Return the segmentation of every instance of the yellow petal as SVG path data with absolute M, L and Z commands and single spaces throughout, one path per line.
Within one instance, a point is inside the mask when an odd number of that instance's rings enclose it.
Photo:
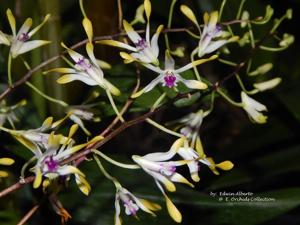
M 78 175 L 76 175 L 76 179 L 75 179 L 78 186 L 82 193 L 86 195 L 90 195 L 89 194 L 91 190 L 91 187 L 87 180 L 83 177 Z
M 152 211 L 156 211 L 161 210 L 161 206 L 160 205 L 149 201 L 144 199 L 139 199 L 142 204 L 148 209 Z
M 77 131 L 79 126 L 77 125 L 79 124 L 75 124 L 71 126 L 68 137 L 72 137 L 76 132 Z
M 218 11 L 214 11 L 210 14 L 209 23 L 209 24 L 215 26 L 217 24 L 218 18 Z
M 131 98 L 136 98 L 140 96 L 144 93 L 144 89 L 141 90 L 131 95 Z
M 0 158 L 0 165 L 8 165 L 6 166 L 12 165 L 15 161 L 13 159 L 9 158 Z
M 3 177 L 7 177 L 8 175 L 8 173 L 4 171 L 0 171 L 0 178 Z
M 150 0 L 145 0 L 144 2 L 144 6 L 147 19 L 149 21 L 151 13 L 151 4 Z
M 88 37 L 90 43 L 91 41 L 92 43 L 93 35 L 93 29 L 91 21 L 86 17 L 85 17 L 82 22 L 82 24 Z
M 45 127 L 46 128 L 51 127 L 51 126 L 53 122 L 53 117 L 50 117 L 46 118 L 42 125 L 43 129 Z
M 180 8 L 181 12 L 189 19 L 198 27 L 199 26 L 196 18 L 193 12 L 189 7 L 185 5 L 181 5 Z
M 219 57 L 217 56 L 219 55 L 212 55 L 212 56 L 206 59 L 200 59 L 193 62 L 192 61 L 193 66 L 196 66 L 202 64 L 206 62 L 211 61 Z
M 169 214 L 174 221 L 178 223 L 181 223 L 182 221 L 182 216 L 180 212 L 173 203 L 168 197 L 168 196 L 165 195 L 165 198 L 167 207 Z
M 204 154 L 205 156 L 203 148 L 201 141 L 199 137 L 197 137 L 196 142 L 196 150 L 199 156 L 199 158 L 203 158 Z
M 120 52 L 120 56 L 124 59 L 124 63 L 126 63 L 127 64 L 132 62 L 137 60 L 129 54 L 125 52 Z
M 234 164 L 230 161 L 227 160 L 227 161 L 222 162 L 216 165 L 216 167 L 220 168 L 220 169 L 224 170 L 228 171 L 226 170 L 231 170 L 234 166 Z
M 40 169 L 37 169 L 35 176 L 35 179 L 33 184 L 33 188 L 35 188 L 35 189 L 39 187 L 42 181 L 42 173 Z
M 176 151 L 181 147 L 183 146 L 185 139 L 186 138 L 180 138 L 176 140 L 171 147 L 171 149 L 176 150 Z
M 15 18 L 12 13 L 10 9 L 7 9 L 6 13 L 10 26 L 14 36 L 16 36 L 16 23 Z

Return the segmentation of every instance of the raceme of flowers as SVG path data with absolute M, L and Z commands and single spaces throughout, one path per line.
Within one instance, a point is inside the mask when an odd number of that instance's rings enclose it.
M 122 225 L 122 212 L 129 216 L 137 218 L 140 210 L 156 217 L 155 211 L 160 210 L 161 206 L 142 198 L 123 187 L 120 182 L 106 171 L 98 157 L 125 169 L 141 169 L 146 175 L 151 177 L 164 198 L 169 214 L 174 221 L 179 223 L 183 220 L 181 213 L 169 197 L 167 192 L 176 192 L 176 183 L 181 183 L 193 188 L 200 179 L 201 166 L 207 166 L 215 175 L 219 175 L 221 171 L 230 171 L 235 165 L 229 160 L 215 163 L 210 151 L 205 149 L 199 134 L 204 119 L 210 115 L 213 107 L 208 110 L 200 109 L 174 121 L 167 123 L 167 127 L 176 127 L 172 130 L 159 124 L 155 126 L 169 134 L 175 135 L 176 139 L 170 148 L 160 152 L 154 152 L 144 155 L 132 155 L 133 164 L 126 164 L 116 161 L 100 151 L 93 148 L 94 144 L 101 142 L 104 137 L 99 135 L 92 138 L 92 134 L 86 127 L 83 121 L 99 122 L 100 118 L 93 113 L 89 106 L 82 105 L 76 106 L 68 106 L 65 111 L 65 117 L 54 122 L 53 117 L 48 117 L 39 128 L 31 129 L 17 129 L 19 120 L 16 111 L 27 103 L 24 99 L 13 105 L 2 99 L 0 103 L 0 132 L 8 133 L 31 152 L 33 156 L 22 166 L 20 182 L 24 182 L 25 173 L 33 173 L 35 177 L 33 184 L 34 189 L 42 186 L 44 192 L 49 194 L 49 200 L 55 211 L 62 217 L 62 223 L 72 217 L 63 207 L 56 194 L 51 192 L 52 188 L 59 183 L 69 182 L 73 178 L 82 193 L 89 195 L 91 187 L 84 174 L 78 167 L 82 158 L 78 161 L 67 160 L 83 149 L 90 149 L 99 168 L 107 179 L 113 182 L 116 188 L 115 199 L 115 225 Z M 206 79 L 201 79 L 197 71 L 197 66 L 211 61 L 217 60 L 227 44 L 235 42 L 241 46 L 251 41 L 246 34 L 241 39 L 220 23 L 221 16 L 219 11 L 205 12 L 203 16 L 203 25 L 199 23 L 193 11 L 187 5 L 181 5 L 179 10 L 196 26 L 199 35 L 187 31 L 196 39 L 197 44 L 191 54 L 191 61 L 182 66 L 179 60 L 175 62 L 173 56 L 184 55 L 181 50 L 172 51 L 166 43 L 166 49 L 161 48 L 160 37 L 164 30 L 164 25 L 159 25 L 152 37 L 150 28 L 152 8 L 150 0 L 144 0 L 143 4 L 138 7 L 135 18 L 131 23 L 126 20 L 121 21 L 128 40 L 114 40 L 110 39 L 94 41 L 94 35 L 92 23 L 85 13 L 80 0 L 81 9 L 83 14 L 82 26 L 87 36 L 85 47 L 86 54 L 80 54 L 71 47 L 61 44 L 73 62 L 63 58 L 70 67 L 54 68 L 42 73 L 47 74 L 56 72 L 61 75 L 57 82 L 63 84 L 78 81 L 92 87 L 99 88 L 105 92 L 118 120 L 126 122 L 114 101 L 114 97 L 123 95 L 120 89 L 107 78 L 103 70 L 110 69 L 111 65 L 104 61 L 97 59 L 94 52 L 94 43 L 121 48 L 120 55 L 126 64 L 135 62 L 150 72 L 154 78 L 146 85 L 129 96 L 133 100 L 146 93 L 150 92 L 159 85 L 164 87 L 162 97 L 169 88 L 177 93 L 181 93 L 179 84 L 183 84 L 190 92 L 215 91 L 231 103 L 243 109 L 252 122 L 261 124 L 267 122 L 267 117 L 264 113 L 268 108 L 250 96 L 271 89 L 277 86 L 282 80 L 278 77 L 253 84 L 253 90 L 248 91 L 241 84 L 240 102 L 232 101 L 220 88 L 215 86 Z M 12 32 L 12 36 L 0 30 L 0 43 L 9 47 L 8 70 L 11 70 L 11 59 L 51 42 L 46 40 L 30 40 L 34 34 L 38 32 L 48 20 L 51 15 L 46 15 L 42 22 L 30 31 L 33 22 L 31 18 L 27 18 L 19 30 L 16 29 L 16 20 L 9 8 L 6 12 L 8 22 Z M 3 156 L 0 160 L 0 178 L 8 177 L 8 172 L 2 170 L 2 166 L 9 166 L 14 163 L 14 159 Z M 248 76 L 256 76 L 264 74 L 273 68 L 271 64 L 265 64 L 250 72 Z M 88 137 L 86 143 L 76 144 L 74 136 L 79 126 Z M 67 135 L 57 132 L 58 128 L 68 119 L 75 123 L 71 126 Z M 287 48 L 294 40 L 292 35 L 285 34 L 279 44 L 281 49 Z M 273 13 L 268 6 L 265 18 L 252 21 L 257 24 L 263 24 L 270 20 Z M 141 33 L 135 30 L 133 25 L 138 23 L 146 24 L 145 31 Z M 178 167 L 186 167 L 189 171 L 189 178 L 179 172 Z M 185 78 L 185 72 L 194 70 L 194 78 Z M 162 52 L 165 59 L 162 67 L 160 60 Z M 292 14 L 289 10 L 285 17 L 290 19 Z M 251 20 L 247 19 L 240 22 L 241 26 Z M 158 105 L 163 98 L 160 97 L 155 104 Z M 11 79 L 10 72 L 8 78 L 10 85 Z M 142 72 L 141 80 L 146 79 Z M 199 57 L 194 61 L 194 56 Z

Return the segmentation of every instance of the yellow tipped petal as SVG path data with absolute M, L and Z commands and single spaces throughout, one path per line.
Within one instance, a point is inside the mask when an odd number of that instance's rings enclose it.
M 161 210 L 161 206 L 160 205 L 149 201 L 144 199 L 139 199 L 142 204 L 148 209 L 152 211 L 156 211 Z
M 13 159 L 9 158 L 0 158 L 0 165 L 8 165 L 6 166 L 12 165 L 15 161 Z
M 212 55 L 212 56 L 206 59 L 200 59 L 193 62 L 192 61 L 193 66 L 196 66 L 202 64 L 206 62 L 211 61 L 219 57 L 217 56 L 219 55 Z
M 73 81 L 72 77 L 69 75 L 65 75 L 63 76 L 58 79 L 57 78 L 57 83 L 61 84 L 65 84 L 70 82 Z
M 93 29 L 91 21 L 86 17 L 85 17 L 82 22 L 82 24 L 88 37 L 90 43 L 91 41 L 92 43 L 93 37 Z
M 217 25 L 216 24 L 218 20 L 218 11 L 213 11 L 210 15 L 209 24 L 213 25 Z
M 8 173 L 4 171 L 0 171 L 0 179 L 2 177 L 3 178 L 8 176 Z
M 171 148 L 172 149 L 176 150 L 176 151 L 181 147 L 184 145 L 185 138 L 180 138 L 176 140 L 173 144 Z
M 112 67 L 108 62 L 101 60 L 97 60 L 97 64 L 101 67 L 99 68 L 106 69 L 111 69 Z
M 35 179 L 33 184 L 33 188 L 35 188 L 35 189 L 39 187 L 42 181 L 42 173 L 40 169 L 38 169 L 36 170 Z
M 203 158 L 205 156 L 203 148 L 201 141 L 199 137 L 197 137 L 196 142 L 196 150 L 199 156 L 199 158 Z
M 78 127 L 78 124 L 75 124 L 71 126 L 69 133 L 69 137 L 71 137 L 75 134 L 78 129 L 79 125 Z
M 231 170 L 234 166 L 234 164 L 230 161 L 227 160 L 227 161 L 222 162 L 216 165 L 216 167 L 220 168 L 220 169 L 224 170 L 228 171 L 226 170 Z
M 46 118 L 42 125 L 43 128 L 46 128 L 51 127 L 51 126 L 53 122 L 53 117 L 49 117 L 47 118 Z
M 126 20 L 123 20 L 123 26 L 126 32 L 127 33 L 135 30 L 133 28 Z
M 181 223 L 182 221 L 182 216 L 180 212 L 169 198 L 165 195 L 165 198 L 167 207 L 169 214 L 174 221 L 178 223 Z
M 125 64 L 130 63 L 137 60 L 129 54 L 125 52 L 120 52 L 120 56 L 124 59 L 124 63 L 127 63 Z
M 199 26 L 196 18 L 193 12 L 189 7 L 185 5 L 181 5 L 180 8 L 181 12 L 189 19 L 198 27 Z
M 10 9 L 7 9 L 6 13 L 10 26 L 14 36 L 16 36 L 16 23 L 15 18 L 12 13 Z
M 140 96 L 144 93 L 144 90 L 143 89 L 131 95 L 131 98 L 136 98 Z
M 83 177 L 78 175 L 76 175 L 75 179 L 78 186 L 82 193 L 86 195 L 90 195 L 89 194 L 91 190 L 91 187 L 87 180 Z
M 209 15 L 206 11 L 203 16 L 204 23 L 207 24 L 208 24 L 209 20 Z
M 165 187 L 169 192 L 175 192 L 176 190 L 176 188 L 173 182 L 172 182 L 167 179 L 166 180 L 165 179 L 163 183 Z
M 151 4 L 150 0 L 145 0 L 144 2 L 144 6 L 147 19 L 149 21 L 151 13 Z
M 228 43 L 231 42 L 235 42 L 239 40 L 240 39 L 239 36 L 235 36 L 231 37 L 229 40 L 228 38 Z

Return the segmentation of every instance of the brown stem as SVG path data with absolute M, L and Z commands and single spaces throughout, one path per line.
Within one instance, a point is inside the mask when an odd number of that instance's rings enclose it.
M 14 191 L 20 188 L 29 183 L 33 182 L 33 181 L 35 178 L 35 176 L 29 176 L 24 179 L 22 183 L 20 182 L 18 182 L 14 184 L 0 192 L 0 198 L 1 198 Z
M 36 212 L 40 206 L 41 205 L 36 205 L 28 211 L 24 216 L 17 224 L 18 225 L 24 225 L 34 214 Z

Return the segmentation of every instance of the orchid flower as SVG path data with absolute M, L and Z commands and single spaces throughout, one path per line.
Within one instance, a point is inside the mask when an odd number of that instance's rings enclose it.
M 177 83 L 181 82 L 182 83 L 186 86 L 191 89 L 206 89 L 207 85 L 204 83 L 200 81 L 196 80 L 186 80 L 179 74 L 190 69 L 196 66 L 215 59 L 217 58 L 216 54 L 207 59 L 201 59 L 188 64 L 178 69 L 175 69 L 175 63 L 168 50 L 166 50 L 165 59 L 165 69 L 163 70 L 158 67 L 148 64 L 143 64 L 144 66 L 153 71 L 159 74 L 155 79 L 151 81 L 148 85 L 141 90 L 131 96 L 131 97 L 135 98 L 138 97 L 144 93 L 151 91 L 154 87 L 160 83 L 164 86 L 168 87 L 169 88 L 173 88 L 177 86 Z
M 213 52 L 228 43 L 237 41 L 239 39 L 238 36 L 234 36 L 229 38 L 230 39 L 227 38 L 228 34 L 228 32 L 223 31 L 220 25 L 217 24 L 218 20 L 218 11 L 214 11 L 210 13 L 210 14 L 206 12 L 204 15 L 204 27 L 202 31 L 201 30 L 200 26 L 194 14 L 190 8 L 185 5 L 181 5 L 180 9 L 181 9 L 182 13 L 196 25 L 199 31 L 200 35 L 198 47 L 196 48 L 198 53 L 198 57 L 201 57 L 205 55 Z
M 14 163 L 14 160 L 10 158 L 0 158 L 0 165 L 10 166 L 11 165 Z M 0 170 L 0 179 L 4 177 L 7 177 L 8 175 L 9 174 L 5 171 Z
M 17 56 L 42 46 L 50 43 L 50 41 L 43 40 L 39 40 L 29 41 L 34 34 L 46 23 L 50 16 L 50 14 L 47 14 L 41 24 L 40 24 L 36 27 L 30 31 L 29 31 L 32 25 L 32 20 L 31 18 L 27 18 L 22 26 L 18 32 L 16 30 L 16 21 L 10 9 L 7 9 L 6 13 L 12 32 L 12 36 L 10 35 L 4 34 L 1 30 L 0 33 L 0 44 L 11 46 L 10 51 L 12 58 L 16 58 Z
M 69 48 L 64 44 L 62 42 L 62 45 L 67 51 L 70 56 L 75 63 L 75 64 L 69 63 L 72 64 L 72 68 L 55 68 L 44 72 L 44 74 L 51 72 L 58 72 L 64 75 L 57 80 L 58 83 L 63 84 L 71 82 L 77 80 L 82 82 L 90 86 L 99 86 L 105 90 L 112 106 L 121 121 L 124 121 L 117 108 L 112 98 L 111 94 L 117 96 L 121 94 L 120 90 L 103 77 L 104 75 L 101 66 L 103 66 L 103 61 L 97 60 L 94 54 L 94 47 L 92 43 L 93 35 L 93 29 L 91 21 L 85 17 L 82 22 L 84 28 L 89 40 L 86 45 L 87 58 L 73 50 Z
M 117 190 L 115 198 L 115 211 L 116 209 L 115 218 L 115 225 L 120 225 L 122 224 L 120 216 L 121 211 L 120 207 L 120 203 L 124 205 L 126 215 L 130 215 L 136 217 L 137 217 L 137 211 L 140 209 L 152 215 L 152 217 L 156 215 L 152 212 L 154 211 L 162 209 L 159 205 L 148 201 L 147 200 L 138 198 L 126 189 L 122 187 L 118 187 Z
M 155 181 L 163 183 L 163 184 L 168 191 L 173 192 L 177 190 L 173 182 L 184 183 L 193 187 L 193 185 L 188 180 L 178 173 L 176 171 L 176 167 L 181 166 L 186 164 L 187 162 L 183 160 L 181 161 L 168 161 L 176 154 L 176 150 L 180 145 L 181 140 L 180 139 L 173 144 L 170 151 L 166 152 L 161 152 L 151 153 L 144 156 L 133 155 L 132 158 L 144 171 L 154 178 Z
M 129 50 L 131 52 L 129 60 L 127 57 L 124 58 L 125 55 L 121 53 L 121 57 L 125 59 L 125 63 L 130 63 L 134 61 L 139 61 L 139 62 L 148 64 L 151 63 L 155 65 L 159 65 L 158 57 L 159 53 L 158 39 L 161 32 L 163 28 L 163 24 L 158 27 L 156 32 L 150 40 L 150 22 L 151 8 L 151 4 L 150 0 L 144 0 L 144 7 L 147 19 L 146 34 L 145 38 L 142 38 L 132 27 L 126 20 L 123 20 L 123 25 L 126 32 L 130 40 L 134 43 L 134 47 L 130 45 L 118 41 L 112 40 L 103 40 L 95 42 L 98 43 L 117 47 Z
M 15 122 L 19 121 L 14 111 L 16 109 L 20 107 L 25 105 L 26 104 L 26 100 L 22 100 L 16 104 L 11 106 L 7 106 L 5 101 L 4 100 L 0 102 L 0 126 L 3 126 L 6 121 L 8 121 L 13 128 L 14 126 L 14 122 Z
M 43 148 L 48 149 L 49 145 L 48 141 L 51 134 L 45 132 L 56 127 L 61 124 L 64 119 L 53 122 L 53 118 L 52 117 L 48 117 L 43 123 L 41 127 L 35 129 L 23 130 L 16 130 L 8 129 L 0 126 L 0 130 L 2 130 L 10 134 L 21 143 L 29 149 L 34 152 L 38 150 L 39 148 Z M 68 138 L 63 136 L 63 135 L 58 134 L 60 135 L 52 135 L 55 139 L 59 140 L 61 144 L 65 142 Z M 68 140 L 71 141 L 72 143 L 72 140 Z
M 266 123 L 267 117 L 261 112 L 263 111 L 267 111 L 267 110 L 266 106 L 258 102 L 252 98 L 248 96 L 245 92 L 241 92 L 241 96 L 243 107 L 243 108 L 247 113 L 251 121 L 262 124 L 262 123 Z
M 39 148 L 34 151 L 34 155 L 33 159 L 37 161 L 34 167 L 35 179 L 33 185 L 34 188 L 38 188 L 42 181 L 43 176 L 51 180 L 56 178 L 60 176 L 64 176 L 68 175 L 73 174 L 77 175 L 76 179 L 81 182 L 76 182 L 82 184 L 85 182 L 81 180 L 80 181 L 80 177 L 85 177 L 85 175 L 78 169 L 74 166 L 66 164 L 67 165 L 60 165 L 60 162 L 81 149 L 87 145 L 88 143 L 73 146 L 73 142 L 71 138 L 74 134 L 78 128 L 78 124 L 74 124 L 70 129 L 68 137 L 65 141 L 60 140 L 59 138 L 55 137 L 54 133 L 51 133 L 48 140 L 48 148 L 43 151 Z

